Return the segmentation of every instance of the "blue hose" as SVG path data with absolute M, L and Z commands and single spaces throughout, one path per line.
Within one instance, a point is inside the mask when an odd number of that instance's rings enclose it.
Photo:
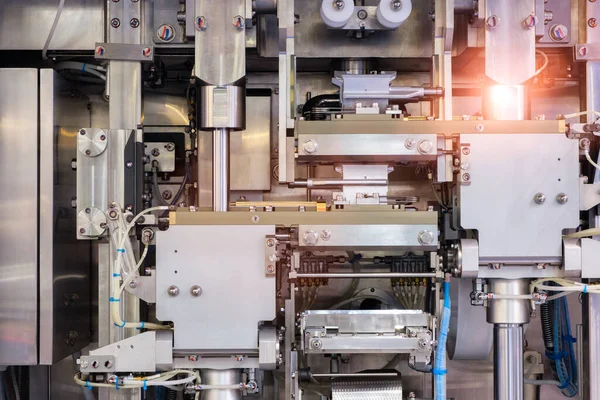
M 447 336 L 449 331 L 449 327 L 451 314 L 450 287 L 450 282 L 443 282 L 444 300 L 444 307 L 442 313 L 442 318 L 441 322 L 434 368 L 432 372 L 434 376 L 435 396 L 435 400 L 446 400 L 446 378 L 445 376 L 447 372 L 446 367 L 446 352 Z

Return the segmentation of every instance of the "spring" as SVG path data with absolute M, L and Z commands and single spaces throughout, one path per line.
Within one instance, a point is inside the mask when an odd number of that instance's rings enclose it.
M 542 333 L 544 344 L 547 350 L 551 350 L 554 348 L 553 341 L 553 331 L 552 327 L 553 315 L 553 308 L 546 302 L 540 306 L 540 314 Z
M 177 391 L 169 388 L 166 388 L 166 391 L 165 400 L 176 400 L 177 398 Z

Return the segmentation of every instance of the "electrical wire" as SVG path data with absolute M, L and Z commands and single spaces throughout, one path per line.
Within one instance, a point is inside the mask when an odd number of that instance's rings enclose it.
M 65 0 L 60 0 L 53 24 L 47 38 L 42 51 L 42 56 L 43 60 L 48 60 L 47 53 L 50 43 L 53 37 L 59 21 L 61 15 L 64 8 Z
M 524 384 L 539 385 L 537 386 L 546 385 L 559 386 L 562 384 L 558 381 L 554 380 L 542 380 L 528 379 L 524 379 Z
M 544 52 L 540 50 L 536 50 L 536 53 L 542 55 L 542 56 L 544 59 L 544 61 L 541 67 L 537 70 L 536 71 L 533 76 L 536 76 L 542 72 L 548 65 L 549 61 L 548 56 Z
M 186 384 L 195 381 L 200 382 L 200 376 L 197 371 L 187 370 L 174 370 L 149 377 L 133 378 L 126 377 L 124 380 L 122 377 L 122 385 L 115 383 L 102 383 L 86 381 L 83 380 L 79 371 L 76 375 L 75 373 L 74 379 L 75 383 L 81 386 L 88 387 L 114 388 L 133 389 L 154 386 L 173 387 Z M 180 374 L 185 374 L 190 375 L 186 378 L 173 380 L 170 379 Z M 114 376 L 114 379 L 121 379 L 118 377 Z
M 593 161 L 589 153 L 589 149 L 585 149 L 584 152 L 585 157 L 590 164 L 595 168 L 598 170 L 600 170 L 600 165 Z
M 565 119 L 569 119 L 581 116 L 588 115 L 594 115 L 600 118 L 600 112 L 596 111 L 587 111 L 588 110 L 585 111 L 574 113 L 564 115 L 564 116 Z

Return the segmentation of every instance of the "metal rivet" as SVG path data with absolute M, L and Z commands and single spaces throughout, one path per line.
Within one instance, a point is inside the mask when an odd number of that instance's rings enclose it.
M 546 196 L 542 193 L 538 193 L 534 195 L 534 202 L 537 204 L 543 204 L 546 200 Z
M 130 21 L 130 27 L 133 28 L 138 28 L 140 26 L 140 22 L 138 18 L 132 18 Z
M 559 193 L 556 197 L 556 201 L 560 204 L 566 204 L 568 201 L 568 195 L 564 193 Z
M 200 286 L 196 285 L 195 285 L 191 287 L 190 292 L 192 296 L 198 297 L 202 294 L 202 290 Z
M 110 23 L 113 28 L 119 28 L 121 23 L 119 22 L 121 21 L 117 18 L 113 18 Z
M 419 243 L 423 245 L 427 245 L 433 243 L 434 240 L 434 236 L 432 232 L 428 230 L 421 230 L 418 235 L 418 239 Z
M 177 286 L 173 285 L 168 288 L 168 292 L 169 296 L 175 297 L 176 296 L 179 294 L 179 288 Z

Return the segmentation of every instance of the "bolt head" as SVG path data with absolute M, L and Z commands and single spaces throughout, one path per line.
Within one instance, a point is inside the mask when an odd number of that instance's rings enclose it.
M 233 19 L 233 25 L 236 30 L 241 31 L 245 28 L 245 22 L 244 18 L 240 15 L 236 15 Z
M 534 196 L 534 201 L 535 203 L 540 205 L 544 203 L 546 200 L 546 196 L 542 193 L 536 193 Z
M 462 152 L 463 155 L 469 155 L 470 153 L 470 148 L 468 147 L 463 147 L 461 152 Z
M 585 57 L 586 56 L 588 52 L 588 48 L 585 46 L 583 46 L 578 49 L 578 54 L 583 57 Z
M 567 38 L 568 34 L 568 28 L 564 25 L 560 24 L 556 24 L 552 26 L 551 26 L 549 31 L 551 39 L 555 41 L 561 41 Z
M 462 174 L 462 177 L 463 181 L 468 182 L 469 182 L 471 178 L 469 173 L 466 173 Z
M 303 240 L 306 245 L 311 246 L 316 245 L 319 239 L 319 235 L 313 230 L 309 230 L 305 232 L 303 236 Z
M 270 264 L 266 266 L 266 272 L 269 274 L 271 274 L 275 273 L 275 266 L 271 264 Z
M 368 12 L 366 10 L 362 9 L 358 11 L 357 16 L 359 19 L 363 20 L 367 18 L 368 16 Z
M 84 228 L 80 228 L 79 231 L 80 234 L 84 234 L 86 233 L 86 229 Z
M 529 16 L 525 18 L 523 22 L 523 26 L 530 29 L 536 26 L 538 19 L 535 15 L 536 14 L 530 14 Z
M 499 23 L 499 17 L 495 15 L 492 15 L 486 19 L 486 26 L 491 29 L 493 29 L 497 27 Z
M 140 22 L 139 19 L 135 18 L 132 18 L 130 21 L 130 27 L 134 28 L 138 28 L 140 26 Z
M 131 168 L 133 167 L 133 162 L 131 161 L 127 161 L 126 163 L 126 167 L 130 169 Z
M 251 221 L 256 224 L 257 224 L 260 220 L 259 216 L 255 215 L 251 217 Z
M 432 152 L 433 148 L 433 143 L 429 140 L 421 140 L 418 144 L 417 150 L 418 148 L 419 153 L 424 154 L 429 154 Z
M 410 138 L 408 139 L 406 139 L 404 144 L 407 149 L 410 150 L 414 149 L 416 145 L 416 141 L 414 139 Z
M 113 28 L 115 28 L 115 29 L 120 27 L 120 20 L 117 18 L 113 18 L 110 23 Z
M 202 293 L 202 288 L 200 287 L 201 286 L 195 285 L 191 287 L 190 291 L 191 295 L 195 297 L 199 297 Z
M 91 154 L 91 150 L 90 149 L 86 149 L 88 150 L 85 150 L 85 154 L 88 156 L 92 155 Z
M 174 297 L 178 295 L 180 290 L 179 289 L 177 286 L 173 285 L 168 288 L 168 292 L 169 296 L 170 296 Z
M 395 11 L 397 11 L 401 9 L 402 5 L 402 1 L 400 0 L 392 0 L 390 4 L 391 9 Z
M 88 361 L 82 361 L 80 364 L 80 368 L 83 369 L 87 369 L 89 364 L 88 365 Z
M 323 230 L 322 230 L 320 235 L 322 239 L 326 241 L 330 239 L 332 234 L 330 230 L 326 229 L 325 229 Z
M 208 24 L 206 19 L 204 16 L 200 16 L 196 18 L 195 23 L 196 30 L 200 31 L 204 31 L 208 28 Z
M 312 154 L 316 153 L 318 148 L 318 144 L 313 140 L 312 139 L 308 139 L 303 143 L 302 148 L 304 153 L 307 154 Z
M 133 289 L 137 288 L 138 285 L 136 281 L 132 281 L 129 283 L 129 287 Z
M 589 18 L 588 21 L 588 26 L 592 28 L 593 28 L 597 27 L 598 23 L 596 18 Z
M 559 193 L 556 197 L 557 204 L 558 203 L 562 205 L 566 204 L 568 201 L 568 195 L 564 193 Z
M 428 230 L 421 230 L 418 235 L 418 239 L 419 243 L 423 245 L 428 245 L 434 242 L 434 236 L 432 232 Z
M 150 57 L 152 54 L 152 48 L 148 47 L 144 47 L 142 50 L 142 56 L 145 57 Z
M 484 125 L 482 124 L 477 124 L 475 128 L 476 128 L 476 131 L 481 133 L 482 132 L 484 131 Z
M 314 349 L 320 349 L 322 347 L 322 343 L 321 341 L 317 339 L 313 339 L 312 341 L 311 339 L 311 347 Z
M 343 0 L 334 0 L 333 3 L 333 8 L 339 11 L 343 9 L 345 6 L 345 1 Z

